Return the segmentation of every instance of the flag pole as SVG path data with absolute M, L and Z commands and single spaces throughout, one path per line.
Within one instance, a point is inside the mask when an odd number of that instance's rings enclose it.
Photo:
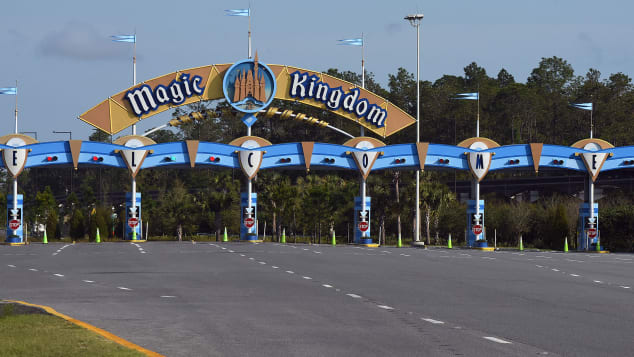
M 479 113 L 479 89 L 478 87 L 477 98 L 477 126 L 476 137 L 480 137 L 480 131 L 479 118 L 480 120 Z
M 365 89 L 365 76 L 364 57 L 364 38 L 363 32 L 361 36 L 362 57 L 361 61 L 362 79 L 362 89 Z M 361 137 L 365 136 L 365 129 L 363 125 L 360 125 L 360 135 Z M 365 206 L 365 201 L 364 204 Z
M 251 59 L 252 56 L 251 55 L 252 52 L 251 47 L 251 16 L 250 7 L 249 5 L 248 14 L 249 14 L 248 17 L 248 59 Z
M 591 125 L 590 134 L 590 138 L 593 138 L 593 107 L 592 105 L 591 114 Z
M 133 48 L 134 46 L 133 53 L 133 86 L 137 85 L 136 84 L 136 31 L 135 29 L 134 38 L 134 43 Z M 136 124 L 133 124 L 132 127 L 132 135 L 136 135 L 137 131 L 136 130 Z
M 18 132 L 18 103 L 17 96 L 18 98 L 17 90 L 18 86 L 18 82 L 16 79 L 16 85 L 15 104 L 15 112 L 14 110 L 15 118 L 15 134 L 19 133 Z

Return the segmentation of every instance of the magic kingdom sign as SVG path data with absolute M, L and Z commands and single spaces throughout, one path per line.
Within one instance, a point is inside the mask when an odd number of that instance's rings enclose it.
M 319 72 L 282 65 L 268 65 L 258 62 L 257 58 L 230 64 L 211 65 L 178 71 L 149 80 L 113 95 L 79 116 L 79 119 L 110 134 L 114 134 L 142 120 L 172 108 L 206 100 L 226 99 L 231 105 L 244 112 L 256 113 L 270 104 L 273 99 L 297 102 L 325 110 L 355 122 L 382 137 L 387 137 L 416 122 L 414 118 L 387 100 L 367 90 L 349 82 Z

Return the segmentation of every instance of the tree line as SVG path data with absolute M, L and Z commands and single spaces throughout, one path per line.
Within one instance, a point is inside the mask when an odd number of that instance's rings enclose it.
M 628 129 L 633 123 L 634 93 L 630 78 L 621 72 L 603 78 L 598 70 L 590 69 L 585 75 L 577 76 L 568 62 L 561 57 L 543 58 L 524 83 L 518 82 L 504 67 L 493 77 L 474 62 L 465 67 L 463 76 L 445 75 L 433 82 L 420 82 L 422 141 L 452 145 L 475 135 L 476 101 L 454 100 L 456 93 L 479 92 L 481 136 L 490 138 L 502 145 L 536 142 L 567 145 L 589 136 L 590 113 L 569 107 L 570 103 L 593 102 L 594 135 L 618 146 L 633 144 Z M 128 172 L 116 168 L 80 168 L 76 170 L 69 168 L 34 168 L 26 170 L 19 178 L 20 193 L 25 194 L 25 218 L 33 228 L 45 224 L 49 237 L 94 238 L 97 226 L 102 234 L 122 236 L 124 193 L 131 190 Z M 267 234 L 275 239 L 283 230 L 297 238 L 328 236 L 334 232 L 343 242 L 352 234 L 353 200 L 359 193 L 359 175 L 355 172 L 324 170 L 278 170 L 260 172 L 254 182 L 258 198 L 258 215 L 260 234 L 266 225 Z M 226 226 L 230 232 L 239 232 L 239 195 L 246 188 L 242 171 L 225 169 L 156 169 L 141 170 L 137 178 L 138 191 L 142 193 L 143 218 L 149 225 L 149 235 L 174 237 L 179 223 L 186 234 L 219 234 Z M 500 245 L 516 245 L 521 234 L 525 244 L 543 248 L 561 248 L 565 236 L 573 243 L 576 234 L 579 199 L 562 194 L 545 194 L 537 203 L 522 202 L 483 192 L 486 203 L 485 216 L 488 241 L 495 235 Z M 414 224 L 415 184 L 413 171 L 375 171 L 368 177 L 368 193 L 372 198 L 372 236 L 386 243 L 393 243 L 400 232 L 405 241 L 411 240 Z M 421 233 L 428 243 L 445 244 L 450 233 L 455 241 L 465 241 L 466 209 L 446 183 L 456 179 L 468 180 L 471 176 L 464 172 L 423 172 L 421 188 Z M 239 115 L 224 101 L 198 103 L 174 109 L 173 117 L 208 109 L 222 113 L 218 117 L 156 132 L 149 136 L 158 143 L 190 139 L 226 143 L 247 133 Z M 634 248 L 634 211 L 630 192 L 615 191 L 599 201 L 602 244 L 613 250 L 630 251 Z M 253 126 L 252 133 L 274 143 L 308 141 L 342 143 L 348 139 L 335 131 L 290 120 L 261 117 Z M 416 81 L 412 73 L 400 68 L 388 76 L 387 87 L 381 86 L 372 73 L 366 73 L 366 88 L 386 98 L 413 116 L 416 112 Z M 291 102 L 275 102 L 271 105 L 316 117 L 356 136 L 360 130 L 356 124 L 325 111 Z M 383 140 L 388 144 L 416 142 L 415 124 Z M 325 73 L 358 84 L 362 81 L 359 73 L 329 69 Z M 5 188 L 0 204 L 5 204 L 11 181 L 4 172 L 0 179 Z M 110 136 L 97 130 L 88 139 L 95 141 L 112 141 Z M 528 174 L 515 172 L 496 176 Z

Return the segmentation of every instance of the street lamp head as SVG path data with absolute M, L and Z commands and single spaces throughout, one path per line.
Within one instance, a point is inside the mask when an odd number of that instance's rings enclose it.
M 415 27 L 419 26 L 424 16 L 422 13 L 420 14 L 413 14 L 407 15 L 404 19 L 409 21 L 411 25 Z

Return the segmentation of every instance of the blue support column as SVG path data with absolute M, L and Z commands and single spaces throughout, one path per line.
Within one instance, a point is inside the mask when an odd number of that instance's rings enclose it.
M 579 209 L 579 213 L 577 245 L 577 250 L 582 251 L 586 250 L 586 232 L 587 228 L 586 224 L 590 216 L 589 203 L 583 202 Z M 594 216 L 596 219 L 596 223 L 595 227 L 599 233 L 598 236 L 600 235 L 599 226 L 598 228 L 599 218 L 599 213 L 598 204 L 596 201 L 594 204 Z M 590 246 L 590 250 L 593 250 L 593 244 L 596 244 L 597 237 L 588 239 L 588 243 Z
M 129 192 L 127 192 L 125 197 L 126 203 L 126 214 L 125 231 L 125 235 L 124 240 L 132 240 L 133 236 L 133 230 L 128 224 L 128 220 L 130 217 L 130 209 L 132 206 L 132 194 Z M 136 195 L 136 208 L 137 206 L 139 224 L 134 228 L 137 234 L 137 240 L 143 240 L 141 233 L 142 216 L 141 201 L 141 193 L 137 192 Z
M 368 227 L 367 231 L 363 232 L 358 227 L 360 213 L 362 210 L 362 197 L 358 196 L 354 198 L 354 243 L 357 244 L 364 244 L 362 245 L 372 244 L 371 231 L 371 197 L 366 196 L 366 211 L 368 211 L 367 217 L 368 221 Z
M 19 193 L 17 197 L 17 201 L 18 217 L 17 218 L 20 222 L 19 228 L 15 232 L 10 228 L 9 223 L 13 218 L 12 216 L 13 204 L 13 195 L 7 195 L 7 224 L 6 228 L 7 230 L 6 239 L 5 243 L 15 244 L 19 244 L 24 243 L 23 228 L 23 219 L 24 215 L 23 208 L 23 195 Z M 18 237 L 11 237 L 15 234 Z
M 250 241 L 255 242 L 259 241 L 256 228 L 257 228 L 257 193 L 251 192 L 251 206 L 253 209 L 253 218 L 255 222 L 252 228 L 247 228 L 244 223 L 245 215 L 245 210 L 248 206 L 248 200 L 247 202 L 248 193 L 242 192 L 240 200 L 240 241 Z
M 484 231 L 485 223 L 484 218 L 485 214 L 484 213 L 485 205 L 484 200 L 479 200 L 481 218 L 480 223 L 483 227 L 483 231 L 478 237 L 474 234 L 472 230 L 473 221 L 473 216 L 476 212 L 476 207 L 475 200 L 469 200 L 467 207 L 467 246 L 471 247 L 484 248 L 488 246 L 486 240 L 486 231 Z

